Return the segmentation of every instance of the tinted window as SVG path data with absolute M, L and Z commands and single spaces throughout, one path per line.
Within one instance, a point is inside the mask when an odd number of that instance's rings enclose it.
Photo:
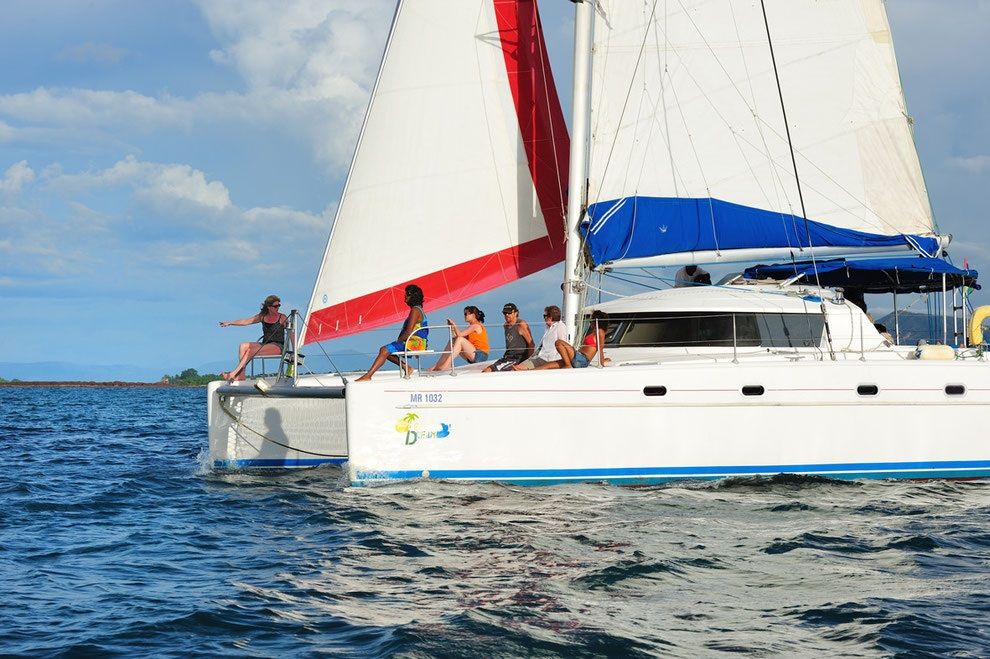
M 631 314 L 616 314 L 611 316 L 611 326 L 607 338 L 608 344 L 618 347 L 732 347 L 734 334 L 738 347 L 780 347 L 791 348 L 816 346 L 820 344 L 824 322 L 820 314 L 769 314 L 735 313 L 735 329 L 733 329 L 733 313 L 662 313 L 645 315 Z
M 811 347 L 820 345 L 824 322 L 823 316 L 819 314 L 756 314 L 759 323 L 763 346 L 770 347 Z

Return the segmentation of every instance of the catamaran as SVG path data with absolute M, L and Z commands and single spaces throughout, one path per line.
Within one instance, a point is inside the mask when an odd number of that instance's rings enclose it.
M 987 309 L 970 313 L 965 292 L 977 285 L 975 271 L 953 267 L 945 258 L 949 239 L 935 226 L 914 142 L 882 0 L 576 0 L 571 135 L 566 132 L 535 0 L 400 0 L 306 316 L 293 321 L 299 344 L 320 342 L 397 323 L 406 315 L 403 288 L 413 282 L 425 290 L 427 311 L 455 303 L 564 261 L 563 314 L 572 341 L 580 342 L 592 311 L 605 311 L 610 319 L 605 348 L 611 362 L 586 368 L 484 374 L 480 363 L 437 375 L 381 373 L 367 383 L 343 373 L 301 374 L 295 362 L 278 377 L 212 384 L 208 390 L 210 458 L 221 468 L 296 467 L 340 462 L 352 484 L 419 478 L 486 480 L 531 484 L 600 481 L 629 484 L 784 473 L 849 478 L 970 478 L 990 476 L 990 443 L 980 437 L 990 408 L 990 377 L 980 327 Z M 848 294 L 852 292 L 928 293 L 943 304 L 941 345 L 898 346 Z M 753 263 L 715 286 L 671 288 L 592 303 L 598 275 L 662 265 Z M 404 354 L 411 365 L 430 350 Z M 388 246 L 373 257 L 367 245 Z

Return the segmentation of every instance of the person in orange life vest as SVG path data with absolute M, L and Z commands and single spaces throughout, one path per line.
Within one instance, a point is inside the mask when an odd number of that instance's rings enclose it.
M 483 325 L 485 314 L 475 306 L 465 306 L 464 311 L 464 317 L 468 325 L 464 330 L 460 330 L 457 325 L 452 319 L 448 318 L 447 323 L 453 330 L 452 341 L 445 346 L 442 356 L 432 370 L 439 371 L 449 369 L 453 359 L 461 355 L 470 364 L 487 361 L 489 352 L 489 344 L 487 330 Z

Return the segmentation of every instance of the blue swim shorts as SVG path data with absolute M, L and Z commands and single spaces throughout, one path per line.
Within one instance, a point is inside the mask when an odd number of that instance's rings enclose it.
M 589 360 L 581 351 L 577 351 L 574 356 L 572 360 L 572 366 L 575 368 L 585 368 L 589 366 Z
M 404 351 L 405 347 L 404 342 L 400 341 L 394 341 L 384 346 L 390 355 L 394 353 Z
M 474 359 L 468 362 L 472 364 L 485 361 L 488 359 L 488 353 L 480 350 L 476 350 L 474 354 Z

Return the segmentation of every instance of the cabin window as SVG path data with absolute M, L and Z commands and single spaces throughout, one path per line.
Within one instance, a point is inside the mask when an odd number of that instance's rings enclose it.
M 692 313 L 615 314 L 610 317 L 610 329 L 606 337 L 607 345 L 616 347 L 733 347 L 733 313 Z M 811 347 L 820 345 L 824 324 L 821 314 L 735 313 L 735 343 L 740 347 L 766 347 L 789 348 Z

